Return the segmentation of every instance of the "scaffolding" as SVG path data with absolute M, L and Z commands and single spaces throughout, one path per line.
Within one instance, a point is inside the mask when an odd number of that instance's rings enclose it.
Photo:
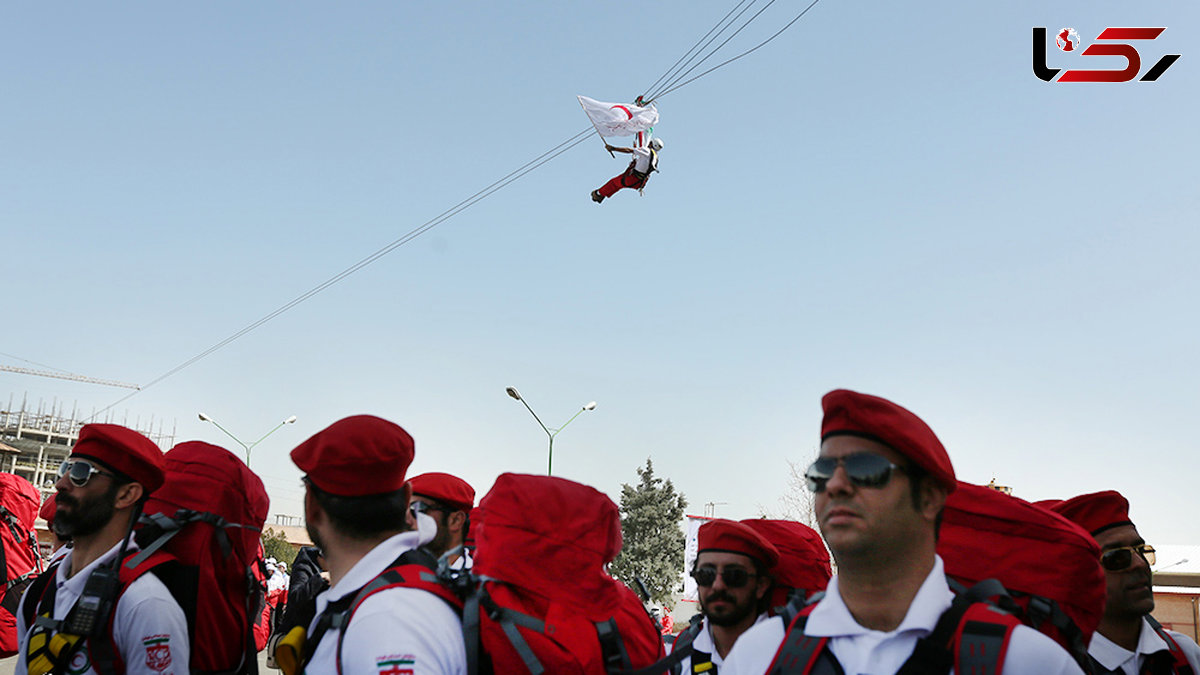
M 81 418 L 77 406 L 73 404 L 70 413 L 66 413 L 65 404 L 55 399 L 48 405 L 40 399 L 35 408 L 29 404 L 27 394 L 23 397 L 18 408 L 11 393 L 7 407 L 0 409 L 0 470 L 18 475 L 30 481 L 42 493 L 43 499 L 53 492 L 59 466 L 70 452 L 85 421 L 119 424 L 138 431 L 152 440 L 162 449 L 174 446 L 175 422 L 171 423 L 171 430 L 166 433 L 164 421 L 158 419 L 156 431 L 153 416 L 144 426 L 139 415 L 130 423 L 128 411 L 121 418 L 109 412 L 104 419 Z

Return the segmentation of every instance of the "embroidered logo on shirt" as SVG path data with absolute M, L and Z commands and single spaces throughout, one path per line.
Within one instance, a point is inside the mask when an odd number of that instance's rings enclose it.
M 171 666 L 172 660 L 169 644 L 169 635 L 155 635 L 143 638 L 143 644 L 146 650 L 146 666 L 154 671 L 160 672 L 164 672 Z
M 415 657 L 412 655 L 392 655 L 385 657 L 380 657 L 376 659 L 378 675 L 414 675 Z
M 72 656 L 67 668 L 68 675 L 81 675 L 91 670 L 91 663 L 86 649 L 81 649 Z

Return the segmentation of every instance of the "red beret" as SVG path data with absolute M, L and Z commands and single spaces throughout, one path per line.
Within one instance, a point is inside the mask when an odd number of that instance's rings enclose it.
M 462 511 L 470 511 L 474 505 L 475 490 L 464 480 L 446 473 L 430 472 L 413 477 L 409 482 L 412 486 L 413 495 L 421 495 L 444 503 Z
M 709 520 L 701 525 L 698 531 L 697 553 L 709 550 L 730 552 L 745 555 L 760 562 L 768 568 L 774 567 L 779 559 L 779 553 L 775 546 L 752 528 L 739 522 L 723 519 Z
M 109 424 L 86 424 L 80 431 L 78 439 L 72 449 L 71 456 L 94 459 L 141 484 L 148 495 L 160 487 L 164 480 L 164 461 L 162 452 L 155 443 L 140 433 L 119 425 Z
M 414 456 L 414 440 L 401 426 L 378 417 L 367 415 L 358 415 L 339 420 L 302 443 L 291 452 L 292 460 L 320 490 L 336 496 L 351 497 L 374 495 L 395 492 L 404 486 L 406 472 Z
M 834 390 L 825 395 L 822 400 L 824 415 L 821 432 L 822 441 L 831 436 L 845 434 L 861 436 L 880 442 L 898 452 L 929 473 L 949 493 L 958 486 L 952 464 L 945 449 L 930 427 L 912 412 L 883 398 L 846 390 Z
M 42 504 L 38 514 L 47 524 L 48 527 L 52 525 L 54 519 L 56 514 L 56 493 L 52 493 L 46 501 Z
M 1049 508 L 1077 524 L 1094 536 L 1102 531 L 1115 527 L 1133 524 L 1128 516 L 1129 502 L 1116 491 L 1104 491 L 1079 496 L 1061 502 Z

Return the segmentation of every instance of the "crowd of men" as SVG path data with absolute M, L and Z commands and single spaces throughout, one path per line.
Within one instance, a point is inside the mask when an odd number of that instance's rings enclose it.
M 736 675 L 807 673 L 879 675 L 938 672 L 914 665 L 920 639 L 930 634 L 956 597 L 936 549 L 942 509 L 958 483 L 948 454 L 931 428 L 912 412 L 886 399 L 839 389 L 824 396 L 820 454 L 806 472 L 819 528 L 837 569 L 824 591 L 796 612 L 775 613 L 769 598 L 790 549 L 745 521 L 713 520 L 700 527 L 692 575 L 698 586 L 700 614 L 680 635 L 665 638 L 678 655 L 670 667 L 689 673 Z M 465 481 L 443 472 L 406 476 L 415 453 L 413 438 L 396 423 L 363 414 L 337 421 L 294 448 L 290 458 L 303 473 L 305 525 L 317 549 L 296 558 L 285 620 L 302 629 L 283 638 L 277 656 L 286 673 L 466 673 L 468 660 L 460 613 L 434 591 L 392 583 L 371 594 L 361 594 L 397 562 L 425 556 L 468 571 L 473 565 L 468 545 L 475 491 Z M 178 603 L 153 574 L 126 583 L 93 573 L 138 546 L 128 535 L 140 506 L 164 481 L 162 451 L 142 435 L 115 425 L 86 425 L 60 472 L 54 504 L 48 511 L 56 535 L 72 543 L 48 570 L 38 593 L 26 593 L 18 617 L 18 673 L 184 673 L 189 668 L 188 622 Z M 1091 662 L 1082 666 L 1054 640 L 1023 624 L 1006 631 L 996 675 L 1073 675 L 1079 673 L 1146 675 L 1200 672 L 1200 647 L 1185 635 L 1161 629 L 1153 618 L 1152 553 L 1129 518 L 1129 503 L 1117 492 L 1103 491 L 1047 505 L 1094 536 L 1106 580 L 1106 605 L 1089 647 Z M 111 655 L 97 643 L 62 648 L 86 618 L 97 587 L 107 582 L 121 587 L 111 614 Z M 276 567 L 268 582 L 277 588 L 287 572 Z M 308 607 L 293 616 L 293 603 Z

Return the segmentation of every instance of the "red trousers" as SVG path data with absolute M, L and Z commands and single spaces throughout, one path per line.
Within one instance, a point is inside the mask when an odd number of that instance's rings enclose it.
M 627 171 L 613 178 L 604 185 L 598 189 L 599 194 L 606 198 L 610 197 L 623 188 L 627 188 L 638 189 L 644 185 L 646 178 L 637 176 L 631 171 Z

